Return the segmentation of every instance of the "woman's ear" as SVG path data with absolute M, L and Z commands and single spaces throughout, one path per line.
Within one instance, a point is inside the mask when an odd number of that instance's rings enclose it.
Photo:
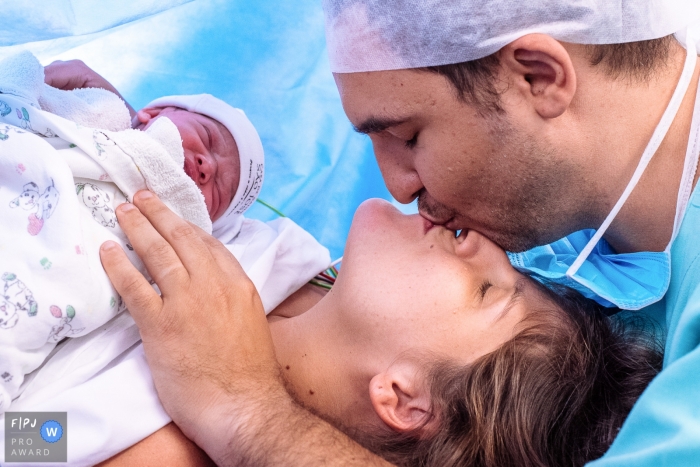
M 418 436 L 431 433 L 434 429 L 437 422 L 431 412 L 431 403 L 429 391 L 418 367 L 412 362 L 393 363 L 385 372 L 376 375 L 371 379 L 369 390 L 371 403 L 379 418 L 394 431 L 401 433 L 417 432 Z
M 499 58 L 504 72 L 511 74 L 506 79 L 533 107 L 542 118 L 555 118 L 561 115 L 569 106 L 576 91 L 576 75 L 572 60 L 566 49 L 556 40 L 545 34 L 528 34 L 512 42 L 499 51 Z

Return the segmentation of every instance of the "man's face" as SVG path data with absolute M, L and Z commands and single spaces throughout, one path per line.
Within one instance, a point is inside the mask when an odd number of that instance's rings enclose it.
M 379 166 L 390 192 L 399 202 L 408 203 L 417 197 L 420 212 L 425 218 L 454 230 L 463 229 L 477 230 L 508 251 L 519 251 L 556 240 L 576 229 L 566 219 L 572 218 L 572 209 L 563 196 L 563 187 L 575 179 L 576 168 L 564 157 L 556 157 L 555 150 L 544 149 L 550 146 L 536 138 L 539 121 L 525 109 L 513 115 L 507 111 L 505 115 L 487 111 L 459 100 L 456 91 L 444 77 L 427 71 L 396 70 L 379 72 L 336 74 L 335 78 L 346 114 L 357 130 L 370 136 Z

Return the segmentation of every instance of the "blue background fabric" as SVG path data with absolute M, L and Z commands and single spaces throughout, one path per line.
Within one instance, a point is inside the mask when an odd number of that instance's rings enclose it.
M 90 33 L 32 43 L 29 47 L 45 65 L 56 59 L 81 59 L 111 82 L 136 109 L 163 95 L 210 93 L 244 110 L 260 134 L 266 152 L 266 176 L 260 198 L 280 210 L 307 230 L 329 249 L 333 258 L 340 257 L 355 208 L 366 198 L 377 197 L 391 200 L 373 156 L 369 139 L 354 132 L 343 111 L 327 59 L 323 15 L 320 0 L 297 0 L 293 2 L 230 0 L 196 0 L 183 4 L 183 0 L 173 0 L 167 11 L 105 30 L 95 26 L 76 25 L 75 30 Z M 119 10 L 124 18 L 133 17 L 143 2 L 109 2 L 109 8 Z M 268 221 L 277 216 L 257 202 L 246 215 Z M 0 57 L 23 46 L 0 48 Z M 167 0 L 150 0 L 163 8 Z
M 102 31 L 146 17 L 153 15 L 192 0 L 122 0 L 110 7 L 107 3 L 93 0 L 34 0 L 30 2 L 16 1 L 2 3 L 2 14 L 0 18 L 0 46 L 7 46 L 45 40 L 75 36 L 82 36 Z

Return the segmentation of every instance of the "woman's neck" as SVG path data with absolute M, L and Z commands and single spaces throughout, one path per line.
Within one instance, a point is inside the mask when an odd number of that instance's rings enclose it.
M 333 349 L 327 344 L 334 339 L 329 337 L 328 312 L 318 312 L 327 305 L 322 300 L 330 291 L 307 283 L 271 312 L 268 317 L 277 359 L 281 367 L 283 376 L 298 401 L 307 404 L 307 401 L 329 396 L 327 382 Z
M 358 395 L 366 395 L 371 377 L 376 374 L 367 368 L 372 366 L 370 356 L 363 353 L 364 349 L 357 346 L 356 339 L 343 329 L 342 322 L 338 322 L 339 313 L 336 307 L 341 306 L 333 291 L 307 284 L 268 315 L 276 356 L 288 388 L 299 402 L 309 408 L 317 410 L 332 419 L 348 418 L 346 413 L 335 413 L 336 400 L 357 400 L 357 409 L 353 416 L 365 416 L 373 410 L 367 398 L 358 398 Z
M 267 315 L 268 322 L 272 323 L 281 319 L 291 318 L 303 314 L 319 302 L 326 294 L 329 290 L 307 283 L 283 302 Z

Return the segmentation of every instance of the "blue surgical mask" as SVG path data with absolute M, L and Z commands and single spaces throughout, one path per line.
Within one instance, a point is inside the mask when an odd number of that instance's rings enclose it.
M 570 287 L 608 307 L 615 306 L 625 309 L 638 309 L 658 301 L 666 292 L 670 279 L 670 256 L 667 251 L 616 254 L 604 238 L 599 241 L 573 277 L 566 275 L 569 269 L 595 234 L 595 230 L 591 229 L 577 232 L 549 245 L 541 246 L 522 253 L 507 253 L 514 267 L 534 273 L 536 278 L 543 278 Z
M 693 75 L 697 59 L 696 36 L 689 29 L 677 34 L 678 39 L 685 44 L 687 54 L 682 74 L 669 104 L 651 138 L 629 183 L 619 200 L 598 230 L 584 230 L 570 235 L 556 242 L 521 253 L 508 253 L 511 263 L 517 268 L 535 273 L 539 277 L 571 287 L 606 306 L 616 306 L 623 309 L 636 310 L 657 302 L 664 296 L 670 283 L 671 267 L 670 248 L 678 232 L 691 193 L 700 150 L 700 100 L 696 98 L 689 143 L 677 201 L 675 221 L 671 239 L 664 251 L 617 254 L 602 237 L 625 203 L 666 135 L 686 93 Z

